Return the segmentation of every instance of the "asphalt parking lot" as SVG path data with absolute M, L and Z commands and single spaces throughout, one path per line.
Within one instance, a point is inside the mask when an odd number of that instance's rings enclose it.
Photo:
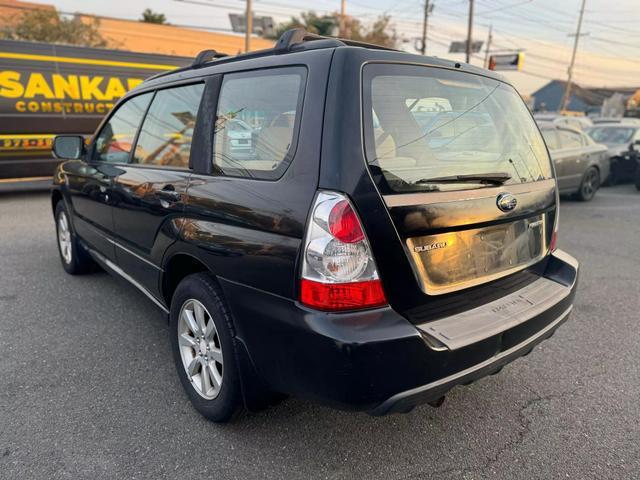
M 333 410 L 294 399 L 226 426 L 209 423 L 192 409 L 176 375 L 170 353 L 165 315 L 132 287 L 104 273 L 72 278 L 60 268 L 48 195 L 41 193 L 3 194 L 0 198 L 0 451 L 0 479 L 202 478 L 231 479 L 293 478 L 446 479 L 640 478 L 640 195 L 631 184 L 601 190 L 592 203 L 561 202 L 560 246 L 581 260 L 581 282 L 572 318 L 549 340 L 496 375 L 451 392 L 442 408 L 421 407 L 408 414 L 378 418 Z

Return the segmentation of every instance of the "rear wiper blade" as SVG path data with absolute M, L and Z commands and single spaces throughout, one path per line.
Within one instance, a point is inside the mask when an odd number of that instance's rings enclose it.
M 501 185 L 513 177 L 506 172 L 495 172 L 497 173 L 477 174 L 455 175 L 421 179 L 414 182 L 415 184 L 432 183 L 474 183 L 496 185 Z

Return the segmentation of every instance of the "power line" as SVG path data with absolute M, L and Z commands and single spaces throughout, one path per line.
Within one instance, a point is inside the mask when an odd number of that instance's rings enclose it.
M 501 6 L 494 9 L 483 11 L 477 13 L 477 16 L 483 16 L 490 13 L 494 13 L 495 12 L 513 8 L 532 2 L 534 0 L 524 0 L 517 3 L 510 5 Z

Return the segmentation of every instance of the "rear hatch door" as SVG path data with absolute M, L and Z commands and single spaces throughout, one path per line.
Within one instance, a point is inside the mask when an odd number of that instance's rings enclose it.
M 398 295 L 397 276 L 381 274 L 383 283 L 392 294 L 391 305 L 407 311 L 419 310 L 423 304 L 462 305 L 479 292 L 488 299 L 501 293 L 507 279 L 525 271 L 530 272 L 547 256 L 556 214 L 556 183 L 548 152 L 541 135 L 525 105 L 513 87 L 500 80 L 450 69 L 411 65 L 375 63 L 363 67 L 363 124 L 366 159 L 371 176 L 382 199 L 395 232 L 395 238 L 372 238 L 372 243 L 400 242 L 414 277 L 402 280 L 408 292 L 410 281 L 419 288 L 422 296 Z

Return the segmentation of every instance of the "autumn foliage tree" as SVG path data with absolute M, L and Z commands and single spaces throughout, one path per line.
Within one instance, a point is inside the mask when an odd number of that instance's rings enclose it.
M 32 41 L 93 47 L 105 47 L 108 43 L 101 35 L 98 29 L 99 25 L 99 20 L 95 18 L 82 18 L 77 15 L 71 18 L 62 17 L 57 11 L 50 9 L 36 9 L 22 13 L 13 24 L 3 28 L 0 32 L 0 37 L 8 39 Z
M 338 26 L 338 18 L 334 15 L 318 15 L 312 11 L 301 13 L 300 18 L 292 16 L 289 22 L 282 23 L 277 26 L 275 34 L 275 38 L 279 38 L 280 35 L 286 31 L 293 28 L 303 28 L 310 33 L 312 33 L 324 36 L 329 36 L 333 35 Z
M 387 15 L 382 15 L 370 26 L 365 26 L 356 18 L 349 16 L 345 17 L 344 31 L 343 36 L 348 39 L 370 43 L 392 48 L 396 47 L 398 39 L 395 29 L 390 25 L 391 17 Z M 338 32 L 340 21 L 340 13 L 335 13 L 328 15 L 318 15 L 312 11 L 301 13 L 300 18 L 296 17 L 292 17 L 289 22 L 283 23 L 278 26 L 274 37 L 278 38 L 284 31 L 294 28 L 305 28 L 308 32 L 326 36 L 338 36 Z
M 146 23 L 161 24 L 167 24 L 167 20 L 165 15 L 163 13 L 155 12 L 152 9 L 148 8 L 142 12 L 142 16 L 139 21 Z
M 356 26 L 354 30 L 352 26 L 351 39 L 392 48 L 397 47 L 398 39 L 395 29 L 390 26 L 391 17 L 387 15 L 381 15 L 376 20 L 369 28 L 362 28 L 361 25 Z M 360 23 L 356 20 L 352 20 L 355 22 Z

